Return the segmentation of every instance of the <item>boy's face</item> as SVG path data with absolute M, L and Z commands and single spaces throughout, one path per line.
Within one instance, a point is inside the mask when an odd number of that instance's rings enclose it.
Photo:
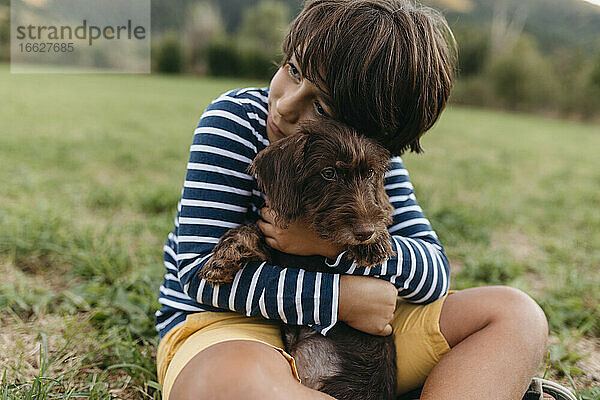
M 326 106 L 324 93 L 315 85 L 303 76 L 297 65 L 294 55 L 287 64 L 280 68 L 271 80 L 268 101 L 268 116 L 266 126 L 268 139 L 272 143 L 284 137 L 292 135 L 298 132 L 301 123 L 309 119 L 327 118 L 333 116 L 332 111 Z

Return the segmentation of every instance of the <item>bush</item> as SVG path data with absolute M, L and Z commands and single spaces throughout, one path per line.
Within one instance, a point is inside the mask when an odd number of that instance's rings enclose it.
M 159 40 L 154 50 L 155 54 L 155 68 L 158 72 L 169 73 L 179 73 L 183 72 L 185 63 L 185 58 L 183 49 L 179 35 L 174 32 L 167 32 Z
M 494 101 L 495 97 L 493 88 L 488 77 L 484 77 L 481 73 L 473 76 L 462 77 L 456 81 L 451 94 L 451 101 L 460 104 L 469 104 L 479 106 L 498 106 L 498 102 Z
M 209 74 L 215 76 L 235 76 L 240 69 L 241 62 L 235 43 L 229 40 L 223 39 L 208 44 L 206 50 L 206 60 Z
M 577 108 L 578 110 L 584 118 L 591 118 L 600 116 L 600 82 L 596 81 L 592 71 L 591 75 L 584 74 L 584 82 L 583 87 L 577 89 Z
M 255 45 L 249 45 L 243 46 L 232 40 L 224 40 L 223 39 L 210 43 L 207 47 L 206 52 L 208 71 L 209 75 L 219 76 L 244 77 L 262 79 L 268 79 L 273 75 L 275 68 L 273 61 L 275 57 L 260 49 Z
M 275 54 L 269 54 L 268 52 L 261 50 L 255 43 L 254 45 L 243 47 L 240 52 L 241 62 L 241 67 L 240 74 L 251 78 L 264 79 L 270 79 L 275 72 L 276 68 L 274 61 L 277 57 Z
M 600 51 L 597 56 L 595 58 L 593 68 L 590 77 L 590 81 L 592 86 L 599 90 L 600 90 Z
M 534 41 L 526 37 L 522 37 L 512 51 L 493 56 L 486 73 L 490 80 L 497 98 L 503 106 L 512 109 L 556 109 L 558 105 L 559 89 L 558 80 L 546 59 L 540 54 Z
M 0 5 L 0 61 L 8 61 L 10 57 L 10 28 L 9 17 L 10 19 L 9 7 Z
M 463 77 L 479 74 L 483 70 L 488 59 L 489 49 L 489 34 L 488 30 L 481 27 L 473 27 L 466 25 L 463 25 L 453 28 L 458 47 L 459 74 Z
M 280 1 L 268 0 L 262 0 L 254 7 L 250 7 L 245 10 L 240 26 L 236 35 L 239 41 L 250 41 L 256 48 L 260 48 L 267 54 L 271 54 L 275 55 L 280 52 L 281 46 L 290 21 L 289 14 L 290 14 L 288 6 Z
M 572 76 L 567 76 L 568 79 L 564 79 L 565 75 L 561 74 L 563 93 L 561 99 L 561 110 L 567 114 L 591 119 L 600 115 L 600 82 L 596 80 L 600 78 L 600 74 L 596 75 L 600 72 L 600 59 L 597 61 L 599 65 L 596 67 L 592 60 L 586 60 L 577 70 L 572 73 Z
M 453 102 L 486 107 L 496 107 L 527 111 L 548 112 L 581 118 L 592 119 L 600 116 L 600 53 L 595 60 L 575 49 L 569 48 L 556 49 L 552 54 L 543 55 L 538 49 L 537 43 L 533 37 L 522 35 L 512 47 L 501 53 L 489 53 L 488 36 L 481 32 L 476 36 L 477 28 L 463 27 L 456 29 L 459 54 L 460 75 L 455 84 L 451 98 Z
M 274 61 L 281 58 L 280 49 L 289 20 L 289 10 L 287 5 L 271 0 L 261 0 L 257 6 L 246 9 L 239 28 L 233 37 L 213 40 L 208 44 L 205 51 L 207 67 L 209 75 L 240 77 L 263 79 L 270 79 L 276 70 Z

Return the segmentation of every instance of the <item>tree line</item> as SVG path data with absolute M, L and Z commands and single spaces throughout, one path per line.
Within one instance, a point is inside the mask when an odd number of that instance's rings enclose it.
M 595 120 L 600 119 L 600 52 L 571 45 L 558 45 L 556 41 L 553 47 L 540 42 L 539 37 L 523 30 L 526 17 L 499 9 L 488 24 L 449 18 L 458 46 L 458 77 L 452 97 L 453 102 L 477 106 L 501 108 Z M 281 57 L 280 46 L 288 24 L 297 11 L 284 2 L 272 0 L 258 0 L 253 7 L 243 8 L 236 26 L 228 27 L 220 7 L 211 1 L 197 2 L 189 7 L 181 31 L 167 30 L 157 39 L 153 54 L 155 71 L 266 79 L 272 76 Z
M 451 12 L 447 12 L 458 46 L 458 76 L 452 97 L 453 102 L 478 106 L 510 109 L 595 120 L 600 119 L 600 37 L 596 45 L 577 46 L 571 43 L 568 35 L 565 40 L 551 40 L 547 36 L 533 33 L 524 28 L 527 16 L 519 6 L 508 8 L 509 2 L 498 2 L 487 6 L 493 14 L 490 20 L 483 21 L 482 16 L 473 11 L 461 19 Z M 272 76 L 281 57 L 281 44 L 289 23 L 301 8 L 301 0 L 170 0 L 152 0 L 152 67 L 155 72 L 237 77 L 267 80 Z M 9 26 L 10 13 L 8 0 L 0 0 L 0 60 L 9 61 Z

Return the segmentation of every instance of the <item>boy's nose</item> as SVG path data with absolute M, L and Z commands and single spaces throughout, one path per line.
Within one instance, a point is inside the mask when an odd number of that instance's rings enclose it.
M 306 97 L 301 89 L 288 92 L 277 100 L 276 106 L 277 112 L 280 115 L 289 123 L 293 124 L 297 123 L 306 112 Z
M 299 121 L 300 110 L 298 105 L 297 96 L 289 96 L 289 95 L 279 99 L 277 102 L 277 113 L 289 123 L 293 124 Z

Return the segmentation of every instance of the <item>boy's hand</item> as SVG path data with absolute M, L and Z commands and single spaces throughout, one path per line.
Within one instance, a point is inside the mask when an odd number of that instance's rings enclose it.
M 392 326 L 389 324 L 393 317 L 396 306 L 397 290 L 390 282 L 385 281 L 375 278 L 363 276 L 342 275 L 340 279 L 338 313 L 338 319 L 346 323 L 350 326 L 358 330 L 375 335 L 386 336 L 392 333 Z
M 308 255 L 320 255 L 334 259 L 344 250 L 335 246 L 325 239 L 322 238 L 303 221 L 299 220 L 290 223 L 288 227 L 284 229 L 274 224 L 275 216 L 273 212 L 270 208 L 266 207 L 261 209 L 261 214 L 262 220 L 258 220 L 258 226 L 265 236 L 265 241 L 270 247 L 289 254 L 305 256 Z

